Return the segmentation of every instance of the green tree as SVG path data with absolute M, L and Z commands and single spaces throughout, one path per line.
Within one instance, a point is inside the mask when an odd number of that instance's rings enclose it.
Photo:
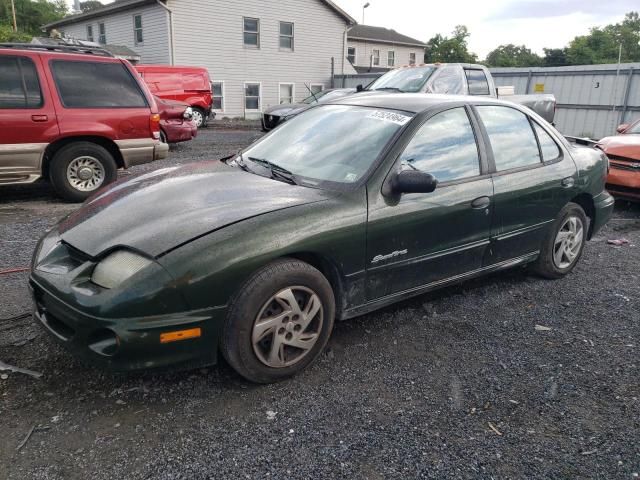
M 455 27 L 451 37 L 445 37 L 438 33 L 427 42 L 427 48 L 424 60 L 428 63 L 440 62 L 445 63 L 473 63 L 477 62 L 477 56 L 468 50 L 467 40 L 470 35 L 466 26 L 460 25 Z
M 32 36 L 31 35 L 13 31 L 13 26 L 11 25 L 0 24 L 0 43 L 9 42 L 27 43 L 31 41 Z
M 523 45 L 518 46 L 511 44 L 501 45 L 489 53 L 485 61 L 488 66 L 493 67 L 527 67 L 540 66 L 542 63 L 542 58 Z
M 65 0 L 14 0 L 16 13 L 17 26 L 20 33 L 35 36 L 42 34 L 41 29 L 43 25 L 62 18 L 68 11 Z M 8 0 L 0 0 L 0 26 L 7 26 L 12 29 L 13 24 L 11 8 L 11 2 Z
M 544 54 L 543 61 L 542 65 L 545 67 L 564 66 L 568 65 L 568 61 L 566 57 L 566 48 L 544 48 Z
M 100 1 L 96 0 L 86 0 L 88 1 L 80 2 L 80 9 L 82 13 L 86 13 L 95 10 L 104 6 Z

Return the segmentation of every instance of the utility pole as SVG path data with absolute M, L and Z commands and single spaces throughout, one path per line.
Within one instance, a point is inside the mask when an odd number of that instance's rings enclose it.
M 14 32 L 17 32 L 17 25 L 16 16 L 15 5 L 14 0 L 11 0 L 12 13 L 13 19 L 13 26 Z

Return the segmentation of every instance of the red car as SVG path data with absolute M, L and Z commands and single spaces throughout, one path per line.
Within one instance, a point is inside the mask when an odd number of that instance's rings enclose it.
M 158 106 L 160 117 L 160 137 L 162 142 L 167 143 L 176 143 L 189 141 L 196 137 L 198 128 L 193 118 L 193 111 L 191 107 L 184 103 L 170 100 L 164 100 L 158 97 L 154 97 Z
M 169 146 L 160 142 L 160 116 L 153 96 L 128 62 L 115 58 L 104 50 L 85 47 L 3 44 L 0 47 L 0 185 L 31 183 L 43 177 L 49 180 L 58 194 L 67 200 L 82 201 L 104 186 L 116 180 L 118 168 L 125 168 L 167 157 Z
M 136 68 L 153 94 L 163 99 L 181 101 L 192 107 L 194 120 L 199 128 L 206 125 L 212 113 L 213 96 L 211 89 L 211 80 L 207 69 L 198 67 L 171 66 L 161 65 L 135 65 Z
M 607 190 L 615 196 L 631 200 L 640 201 L 640 120 L 630 124 L 620 125 L 617 130 L 619 135 L 604 138 L 598 142 L 598 146 L 606 153 L 610 161 L 610 171 L 607 181 Z

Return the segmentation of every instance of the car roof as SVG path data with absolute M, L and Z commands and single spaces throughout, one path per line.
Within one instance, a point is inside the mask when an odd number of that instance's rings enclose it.
M 448 104 L 503 104 L 509 106 L 515 106 L 520 110 L 519 106 L 509 102 L 487 97 L 455 95 L 432 94 L 420 93 L 378 93 L 374 91 L 358 93 L 329 102 L 326 104 L 334 104 L 371 107 L 398 110 L 414 113 L 419 113 Z

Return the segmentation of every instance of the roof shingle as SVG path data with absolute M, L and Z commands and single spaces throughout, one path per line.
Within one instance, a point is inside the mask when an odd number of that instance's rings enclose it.
M 417 46 L 426 48 L 426 44 L 418 40 L 399 33 L 394 30 L 380 27 L 356 24 L 348 32 L 348 39 L 353 40 L 365 40 L 383 43 L 398 44 L 404 44 L 412 46 Z

